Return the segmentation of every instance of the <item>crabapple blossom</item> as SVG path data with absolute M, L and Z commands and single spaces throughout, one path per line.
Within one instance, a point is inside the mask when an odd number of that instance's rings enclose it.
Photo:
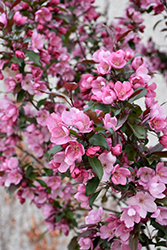
M 119 185 L 117 184 L 125 185 L 127 181 L 126 177 L 129 175 L 130 175 L 130 171 L 129 170 L 125 168 L 121 168 L 118 163 L 116 166 L 114 166 L 111 172 L 112 172 L 112 176 L 111 179 L 114 184 Z
M 147 212 L 155 212 L 157 208 L 155 201 L 154 203 L 155 198 L 151 196 L 151 195 L 146 192 L 145 193 L 141 191 L 136 194 L 136 195 L 129 198 L 128 199 L 126 202 L 128 205 L 136 205 L 140 207 L 140 210 L 138 212 L 142 218 L 145 218 L 147 214 Z
M 16 85 L 16 82 L 14 78 L 9 76 L 10 77 L 7 77 L 4 81 L 5 86 L 6 84 L 6 91 L 11 92 L 15 89 Z
M 35 21 L 38 22 L 39 20 L 39 23 L 44 24 L 45 24 L 45 23 L 50 21 L 52 17 L 52 15 L 49 10 L 48 8 L 44 7 L 41 8 L 41 9 L 35 12 Z
M 102 164 L 104 173 L 102 179 L 102 181 L 108 181 L 111 175 L 111 173 L 113 169 L 113 164 L 115 163 L 116 159 L 116 157 L 114 155 L 113 156 L 111 152 L 103 152 L 98 158 Z
M 149 181 L 148 185 L 148 189 L 151 195 L 156 198 L 161 199 L 165 197 L 165 194 L 162 193 L 165 191 L 166 187 L 164 183 L 160 182 L 159 178 L 156 176 L 155 176 Z
M 19 25 L 24 25 L 27 20 L 27 17 L 23 17 L 20 13 L 19 11 L 16 11 L 13 17 L 13 21 L 14 21 L 16 25 L 21 26 Z
M 74 195 L 74 198 L 77 199 L 78 202 L 81 202 L 81 207 L 84 208 L 88 206 L 89 204 L 89 196 L 86 196 L 85 193 L 85 186 L 81 184 L 80 184 L 78 188 L 78 192 Z
M 125 224 L 127 228 L 133 227 L 135 222 L 138 223 L 140 222 L 140 217 L 139 213 L 140 207 L 137 205 L 132 205 L 134 206 L 129 206 L 125 208 L 120 208 L 124 211 L 121 216 L 120 220 L 123 221 L 124 221 Z
M 86 225 L 87 224 L 96 224 L 101 221 L 101 220 L 103 216 L 103 209 L 104 208 L 100 207 L 99 208 L 97 211 L 91 210 L 85 218 Z
M 167 169 L 164 165 L 164 162 L 159 162 L 156 166 L 156 176 L 158 177 L 158 181 L 159 180 L 163 183 L 167 184 Z
M 157 209 L 151 216 L 152 218 L 156 218 L 157 222 L 161 224 L 162 225 L 163 225 L 167 226 L 167 218 L 166 220 L 167 216 L 166 218 L 167 214 L 167 208 L 165 207 L 157 207 Z
M 92 250 L 93 248 L 93 243 L 91 239 L 87 237 L 86 238 L 82 238 L 82 236 L 78 242 L 79 246 L 80 244 L 80 249 L 85 250 L 91 249 Z
M 120 49 L 121 50 L 115 51 L 117 52 L 112 52 L 109 59 L 110 59 L 110 65 L 115 68 L 118 69 L 120 69 L 124 67 L 126 63 L 127 62 L 123 59 L 125 59 L 125 55 L 126 55 L 124 51 Z
M 115 84 L 115 85 L 114 89 L 116 93 L 119 100 L 123 101 L 131 96 L 133 92 L 133 90 L 130 83 L 131 82 L 125 81 L 122 83 L 119 81 L 118 80 Z

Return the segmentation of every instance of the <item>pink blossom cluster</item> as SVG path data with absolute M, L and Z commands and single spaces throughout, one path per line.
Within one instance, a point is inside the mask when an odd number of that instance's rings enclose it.
M 156 247 L 166 244 L 167 210 L 166 206 L 167 164 L 162 157 L 166 156 L 167 140 L 167 118 L 164 110 L 156 99 L 156 92 L 157 84 L 152 81 L 152 74 L 157 70 L 165 72 L 166 63 L 159 55 L 165 55 L 154 47 L 154 43 L 150 40 L 147 47 L 141 43 L 140 32 L 144 32 L 143 18 L 142 13 L 150 8 L 157 15 L 165 10 L 164 3 L 158 0 L 152 0 L 130 1 L 130 5 L 126 8 L 124 16 L 110 27 L 103 25 L 97 21 L 99 16 L 94 5 L 95 0 L 72 0 L 68 1 L 52 0 L 34 1 L 4 1 L 0 8 L 0 29 L 3 35 L 3 42 L 7 51 L 0 54 L 0 79 L 4 79 L 6 69 L 10 74 L 3 80 L 6 91 L 5 95 L 0 101 L 0 183 L 10 191 L 17 190 L 16 194 L 22 205 L 28 199 L 43 211 L 47 228 L 52 231 L 59 230 L 67 236 L 70 229 L 74 228 L 77 235 L 72 242 L 76 241 L 77 249 L 88 250 L 116 249 L 127 250 L 133 249 L 140 250 L 145 244 L 144 237 Z M 161 242 L 158 236 L 153 238 L 146 232 L 149 222 L 163 239 Z M 149 146 L 149 132 L 156 136 L 158 144 Z M 143 98 L 145 107 L 143 109 L 136 103 L 139 98 Z M 116 203 L 116 208 L 110 207 L 110 203 Z

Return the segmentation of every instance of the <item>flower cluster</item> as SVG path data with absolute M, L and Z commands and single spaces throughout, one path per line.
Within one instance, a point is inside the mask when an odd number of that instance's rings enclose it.
M 164 13 L 166 6 L 162 1 L 132 1 L 126 10 L 126 14 L 111 28 L 97 21 L 99 16 L 93 4 L 95 0 L 68 0 L 8 1 L 4 0 L 0 6 L 0 28 L 5 49 L 0 55 L 0 79 L 4 79 L 5 95 L 0 101 L 0 182 L 10 193 L 15 192 L 22 205 L 28 199 L 43 211 L 47 228 L 52 231 L 59 229 L 67 236 L 70 230 L 74 229 L 77 236 L 73 238 L 68 249 L 97 250 L 103 249 L 140 250 L 144 246 L 151 244 L 157 247 L 166 245 L 167 210 L 166 206 L 167 182 L 167 164 L 162 157 L 167 157 L 167 152 L 162 150 L 167 147 L 167 117 L 163 108 L 156 100 L 156 84 L 152 79 L 152 75 L 155 70 L 165 71 L 166 62 L 162 65 L 158 50 L 151 51 L 154 60 L 148 61 L 149 53 L 142 44 L 138 32 L 144 32 L 142 13 L 151 7 L 155 14 Z M 157 145 L 150 146 L 149 132 L 154 134 L 158 141 Z M 154 237 L 147 232 L 149 223 L 156 232 Z M 143 101 L 143 110 L 137 102 L 141 97 Z M 153 50 L 153 46 L 150 40 L 147 49 Z

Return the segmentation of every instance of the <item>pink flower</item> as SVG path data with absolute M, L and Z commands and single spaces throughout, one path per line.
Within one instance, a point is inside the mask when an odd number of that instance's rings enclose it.
M 113 147 L 111 147 L 111 151 L 113 155 L 117 156 L 121 154 L 122 150 L 122 146 L 119 144 L 117 144 Z
M 117 118 L 115 117 L 111 117 L 109 113 L 107 113 L 103 119 L 104 127 L 105 129 L 112 128 L 113 128 L 114 132 L 116 130 L 117 120 Z
M 19 26 L 25 24 L 26 20 L 27 22 L 27 17 L 23 17 L 20 13 L 19 11 L 16 11 L 13 17 L 13 20 L 15 24 Z
M 71 167 L 72 169 L 72 171 L 75 165 L 74 165 L 72 160 L 71 163 L 68 159 L 68 162 L 66 158 L 65 152 L 62 151 L 57 153 L 54 155 L 54 162 L 58 164 L 57 166 L 59 171 L 62 173 L 64 173 L 68 170 L 67 169 Z
M 111 152 L 103 152 L 98 158 L 100 161 L 103 167 L 103 171 L 104 173 L 102 179 L 102 181 L 108 181 L 111 175 L 111 174 L 113 167 L 114 162 L 115 164 L 116 158 L 114 155 L 113 156 Z
M 98 146 L 94 147 L 96 146 L 92 146 L 88 148 L 86 152 L 86 155 L 90 157 L 98 156 L 100 154 L 96 152 L 100 151 L 100 147 Z
M 123 221 L 124 221 L 125 224 L 127 228 L 133 227 L 135 222 L 138 223 L 140 222 L 140 217 L 139 213 L 140 207 L 137 205 L 132 205 L 134 206 L 129 206 L 125 208 L 120 208 L 124 211 L 121 216 L 120 220 Z
M 136 195 L 129 198 L 128 199 L 126 203 L 129 205 L 138 205 L 140 208 L 139 213 L 142 218 L 145 218 L 147 214 L 147 212 L 155 212 L 157 208 L 156 203 L 154 201 L 155 197 L 154 199 L 150 194 L 142 192 L 143 191 L 141 191 L 136 194 Z
M 131 86 L 130 82 L 125 81 L 122 83 L 119 81 L 118 80 L 115 84 L 115 85 L 114 89 L 116 93 L 119 100 L 123 101 L 131 96 L 133 92 L 133 90 Z
M 166 184 L 167 184 L 167 167 L 165 166 L 164 168 L 164 162 L 159 162 L 156 167 L 156 175 L 160 181 Z
M 1 13 L 0 18 L 0 24 L 1 22 L 4 26 L 3 27 L 4 29 L 7 25 L 7 17 L 5 13 Z M 0 27 L 1 29 L 1 24 Z
M 149 125 L 151 129 L 155 130 L 155 132 L 161 132 L 166 125 L 166 121 L 164 117 L 158 116 L 156 116 L 152 118 L 149 120 Z
M 33 85 L 32 76 L 31 74 L 26 74 L 26 75 L 22 81 L 21 84 L 22 88 L 26 91 L 31 95 L 35 94 L 34 93 Z
M 136 69 L 141 66 L 144 62 L 143 57 L 135 57 L 132 62 L 132 66 L 134 70 L 138 70 Z
M 162 12 L 165 8 L 164 9 L 164 4 L 162 3 L 157 3 L 157 4 L 153 6 L 154 14 L 156 15 Z
M 23 51 L 17 50 L 15 52 L 15 56 L 18 58 L 25 58 L 25 55 Z
M 4 81 L 5 86 L 6 84 L 6 90 L 7 92 L 11 92 L 15 89 L 16 85 L 16 82 L 14 78 L 9 76 L 10 77 L 7 77 Z
M 39 34 L 38 34 L 36 30 L 34 30 L 32 35 L 31 38 L 32 50 L 35 52 L 39 52 L 39 49 L 40 51 L 43 47 L 43 41 L 42 40 L 43 36 Z
M 52 113 L 51 116 L 47 117 L 46 122 L 47 125 L 50 132 L 51 132 L 53 128 L 57 126 L 61 126 L 63 124 L 62 121 L 61 117 L 55 113 Z
M 67 146 L 65 150 L 65 154 L 69 161 L 71 162 L 75 162 L 75 160 L 79 161 L 80 163 L 82 155 L 86 154 L 85 153 L 85 150 L 82 144 L 81 144 L 76 141 L 69 141 L 69 145 Z
M 122 223 L 116 228 L 115 234 L 118 238 L 119 236 L 123 242 L 125 242 L 129 239 L 130 233 L 133 229 L 133 227 L 127 228 L 124 222 L 120 222 Z
M 159 138 L 159 142 L 166 148 L 167 148 L 167 135 L 164 135 Z
M 88 180 L 89 176 L 89 174 L 87 170 L 80 168 L 75 167 L 71 173 L 71 176 L 74 180 L 75 179 L 79 182 L 81 182 L 85 184 Z
M 70 139 L 69 135 L 70 131 L 67 127 L 62 124 L 63 125 L 57 126 L 55 126 L 55 127 L 50 130 L 52 131 L 50 131 L 52 135 L 51 139 L 51 143 L 52 142 L 56 144 L 60 144 L 61 145 L 66 143 L 70 141 Z
M 143 78 L 144 82 L 144 83 L 148 83 L 151 79 L 151 77 L 152 76 L 148 75 L 148 69 L 147 69 L 145 64 L 143 64 L 137 68 L 136 72 L 136 76 L 139 76 Z
M 58 176 L 49 176 L 45 181 L 48 187 L 51 187 L 51 189 L 55 190 L 60 187 L 61 183 L 61 178 Z
M 91 239 L 87 237 L 85 238 L 81 237 L 79 241 L 78 242 L 79 246 L 80 244 L 80 249 L 82 250 L 86 250 L 91 249 L 92 250 L 93 248 L 93 243 Z
M 99 207 L 97 211 L 91 210 L 85 218 L 86 225 L 87 224 L 96 224 L 100 222 L 103 216 L 103 208 L 101 207 Z
M 16 168 L 15 170 L 13 170 L 9 173 L 6 181 L 5 182 L 5 186 L 8 187 L 9 187 L 11 183 L 15 184 L 15 185 L 19 184 L 23 177 L 18 171 Z
M 21 82 L 23 80 L 23 76 L 22 73 L 17 73 L 15 76 L 15 78 L 17 82 Z
M 70 111 L 64 111 L 62 114 L 62 118 L 63 122 L 69 126 L 74 126 L 82 133 L 90 133 L 88 132 L 92 131 L 92 126 L 93 122 L 89 120 L 91 119 L 84 113 L 85 112 L 78 110 L 80 109 L 75 108 L 71 108 Z
M 39 22 L 43 24 L 45 24 L 45 23 L 50 21 L 52 17 L 52 14 L 51 14 L 49 9 L 45 7 L 42 7 L 41 9 L 35 12 L 35 22 Z
M 142 185 L 147 187 L 148 183 L 155 174 L 155 171 L 153 169 L 146 167 L 141 167 L 137 172 L 137 176 L 140 177 L 139 183 Z
M 125 185 L 127 181 L 126 177 L 132 173 L 128 170 L 129 169 L 119 167 L 119 164 L 118 164 L 113 168 L 112 173 L 112 178 L 111 178 L 113 183 L 117 185 L 119 184 L 124 185 Z
M 78 190 L 78 191 L 74 196 L 75 200 L 76 198 L 78 202 L 81 202 L 81 205 L 79 205 L 83 208 L 87 207 L 89 204 L 89 199 L 90 197 L 85 195 L 85 192 L 86 188 L 83 184 L 79 185 Z
M 15 63 L 17 64 L 13 63 L 11 63 L 11 67 L 10 65 L 11 70 L 16 71 L 19 69 L 19 64 Z
M 39 110 L 37 113 L 38 117 L 36 119 L 39 125 L 40 124 L 42 126 L 46 126 L 46 120 L 49 115 L 49 112 L 46 110 Z
M 106 79 L 102 78 L 104 77 L 98 76 L 97 79 L 93 80 L 91 85 L 92 87 L 92 93 L 95 94 L 99 91 L 101 91 L 102 87 L 106 86 Z
M 125 59 L 124 61 L 126 53 L 122 50 L 121 49 L 115 52 L 112 52 L 109 59 L 110 59 L 110 64 L 113 68 L 120 69 L 124 67 L 126 63 Z
M 109 224 L 101 226 L 100 228 L 100 232 L 96 234 L 99 236 L 101 237 L 99 238 L 105 239 L 109 238 L 108 239 L 109 242 L 114 236 L 114 231 L 112 227 L 111 228 L 111 223 L 109 223 Z
M 146 97 L 151 98 L 156 97 L 156 92 L 153 90 L 156 90 L 157 86 L 155 82 L 151 83 L 153 84 L 147 85 L 146 83 L 147 92 Z
M 158 177 L 156 176 L 154 177 L 149 181 L 148 186 L 149 191 L 152 196 L 156 198 L 161 199 L 165 197 L 165 194 L 162 193 L 165 191 L 166 187 L 164 183 L 160 182 Z
M 107 85 L 108 86 L 102 87 L 101 99 L 104 104 L 112 104 L 116 99 L 116 94 L 114 90 L 112 89 Z M 98 97 L 99 93 L 99 91 L 97 94 Z
M 151 217 L 156 218 L 157 222 L 162 225 L 167 226 L 167 208 L 165 207 L 157 207 L 157 209 L 154 214 L 151 215 Z

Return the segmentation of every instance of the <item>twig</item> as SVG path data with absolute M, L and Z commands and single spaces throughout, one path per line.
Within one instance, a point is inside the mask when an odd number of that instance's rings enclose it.
M 21 151 L 25 153 L 31 157 L 37 162 L 44 168 L 45 167 L 34 155 L 30 154 L 27 150 L 23 150 L 20 146 L 16 145 L 17 148 L 21 150 Z

